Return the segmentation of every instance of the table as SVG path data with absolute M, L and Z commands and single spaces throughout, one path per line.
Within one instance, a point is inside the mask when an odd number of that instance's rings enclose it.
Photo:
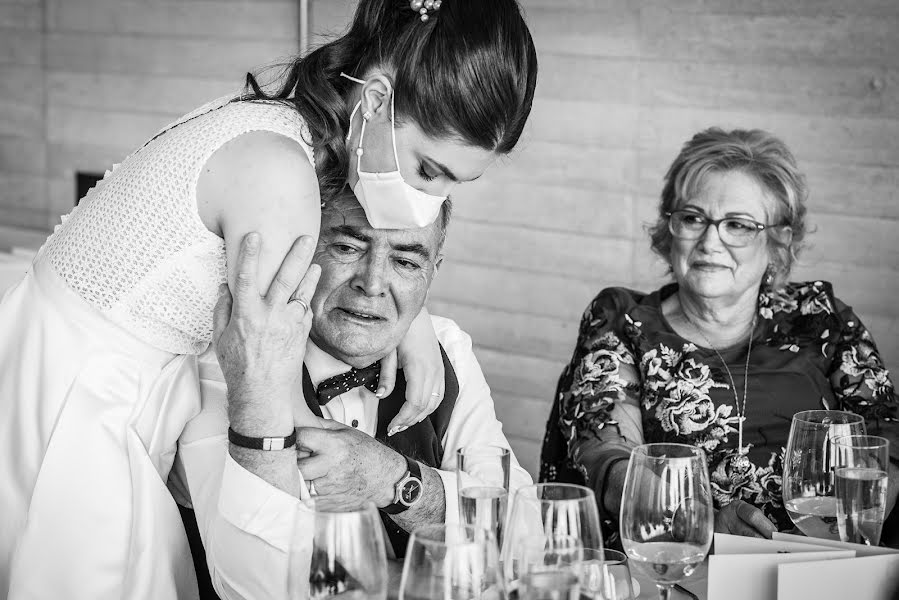
M 707 600 L 708 574 L 708 561 L 706 560 L 687 581 L 681 585 L 697 595 L 700 600 Z M 402 567 L 402 561 L 388 560 L 388 600 L 398 600 L 398 593 L 401 581 Z M 640 584 L 640 594 L 634 600 L 657 600 L 658 594 L 655 585 L 634 568 L 632 575 Z M 673 600 L 683 600 L 689 597 L 679 592 L 675 591 L 672 595 Z

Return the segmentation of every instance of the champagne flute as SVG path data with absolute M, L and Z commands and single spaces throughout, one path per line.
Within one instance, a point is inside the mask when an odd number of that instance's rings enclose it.
M 626 555 L 622 552 L 611 549 L 592 549 L 588 548 L 583 550 L 581 569 L 583 574 L 581 578 L 581 596 L 598 600 L 634 600 L 634 592 L 631 575 Z
M 370 503 L 358 510 L 341 512 L 315 509 L 314 517 L 314 532 L 308 531 L 308 520 L 299 519 L 294 532 L 291 548 L 288 586 L 292 600 L 317 600 L 327 598 L 351 600 L 385 600 L 387 596 L 387 567 L 383 527 L 375 505 Z
M 598 512 L 594 492 L 586 487 L 572 484 L 549 483 L 521 487 L 515 494 L 506 528 L 502 552 L 503 570 L 508 590 L 516 590 L 524 573 L 522 568 L 535 552 L 550 552 L 573 545 L 573 539 L 582 547 L 602 549 L 602 541 Z
M 834 445 L 836 438 L 846 435 L 864 435 L 866 431 L 863 417 L 849 412 L 824 410 L 811 410 L 796 413 L 793 417 L 784 461 L 782 490 L 784 505 L 792 521 L 806 536 L 838 540 L 837 505 L 834 487 L 834 471 L 836 455 Z
M 459 517 L 462 524 L 484 528 L 494 533 L 498 546 L 502 544 L 504 522 L 506 518 L 510 473 L 511 454 L 509 449 L 501 446 L 470 446 L 457 449 L 457 476 L 459 500 Z
M 691 575 L 706 556 L 712 540 L 714 514 L 706 458 L 702 450 L 690 445 L 667 443 L 655 443 L 636 447 L 632 451 L 626 475 L 620 519 L 622 544 L 632 565 L 657 584 L 660 600 L 669 600 L 673 586 Z
M 889 441 L 884 437 L 861 435 L 850 435 L 836 438 L 834 443 L 836 452 L 835 489 L 839 533 L 841 541 L 878 546 L 884 520 L 888 485 Z
M 457 525 L 428 525 L 416 529 L 411 535 L 403 567 L 399 596 L 399 600 L 502 600 L 505 596 L 496 543 L 493 533 L 473 526 Z

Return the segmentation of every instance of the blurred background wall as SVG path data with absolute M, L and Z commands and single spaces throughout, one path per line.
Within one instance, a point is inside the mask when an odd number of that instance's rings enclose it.
M 472 336 L 509 438 L 525 466 L 535 472 L 543 429 L 558 374 L 572 350 L 582 309 L 603 286 L 622 285 L 648 290 L 662 283 L 665 270 L 649 253 L 644 224 L 654 218 L 662 176 L 681 145 L 693 132 L 708 126 L 764 128 L 782 137 L 794 150 L 811 183 L 810 218 L 817 230 L 795 278 L 829 279 L 869 326 L 895 375 L 899 371 L 899 1 L 888 0 L 522 0 L 539 52 L 541 73 L 531 123 L 516 153 L 477 182 L 457 192 L 446 260 L 429 301 L 432 312 L 455 318 Z M 103 172 L 174 118 L 207 100 L 239 89 L 246 71 L 294 54 L 299 48 L 299 0 L 0 0 L 0 246 L 36 245 L 75 201 L 75 172 Z M 347 24 L 354 0 L 309 0 L 308 26 L 313 44 Z

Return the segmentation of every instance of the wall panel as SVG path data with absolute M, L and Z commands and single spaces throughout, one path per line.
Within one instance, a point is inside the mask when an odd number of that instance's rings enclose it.
M 616 284 L 649 291 L 665 281 L 665 266 L 650 251 L 644 227 L 655 220 L 663 174 L 685 140 L 699 129 L 710 126 L 765 128 L 782 137 L 793 149 L 810 185 L 809 220 L 816 227 L 794 278 L 833 280 L 838 295 L 853 306 L 877 339 L 888 365 L 899 371 L 899 174 L 899 4 L 894 0 L 677 0 L 522 0 L 536 41 L 541 68 L 532 117 L 515 152 L 499 161 L 477 182 L 454 190 L 455 215 L 442 268 L 430 298 L 431 311 L 456 319 L 471 335 L 511 441 L 523 464 L 534 472 L 545 420 L 559 372 L 571 355 L 582 310 L 601 288 Z M 240 89 L 245 72 L 290 56 L 297 50 L 297 2 L 285 0 L 0 0 L 0 224 L 30 227 L 44 234 L 73 203 L 75 171 L 103 172 L 170 120 L 211 98 Z M 316 43 L 345 28 L 354 0 L 310 0 L 310 28 Z

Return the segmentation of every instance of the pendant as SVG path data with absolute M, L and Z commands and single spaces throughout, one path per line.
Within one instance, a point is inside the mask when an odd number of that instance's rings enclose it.
M 731 460 L 731 465 L 736 469 L 744 470 L 749 468 L 751 463 L 748 458 L 747 453 L 745 449 L 741 448 L 738 452 Z

